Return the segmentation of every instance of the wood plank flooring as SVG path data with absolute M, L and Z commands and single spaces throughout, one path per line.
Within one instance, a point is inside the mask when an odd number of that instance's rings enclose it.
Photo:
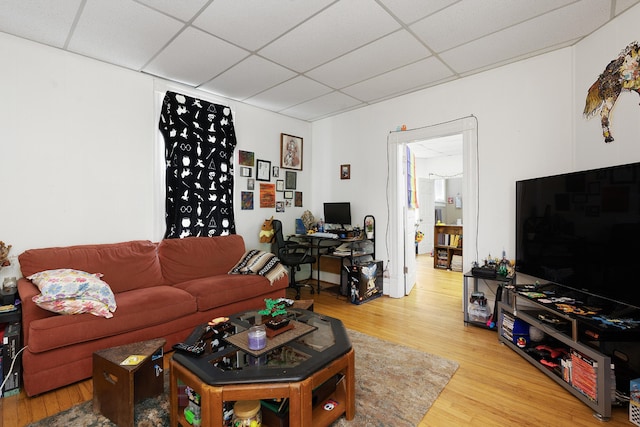
M 597 420 L 590 409 L 511 350 L 498 342 L 496 332 L 470 326 L 464 326 L 462 308 L 462 274 L 453 272 L 433 269 L 432 257 L 424 255 L 418 257 L 418 281 L 410 296 L 399 299 L 383 297 L 358 306 L 348 303 L 345 298 L 326 291 L 312 296 L 305 288 L 301 297 L 315 299 L 314 311 L 342 319 L 348 328 L 457 361 L 461 366 L 421 422 L 419 426 L 595 426 L 600 425 L 608 427 L 631 426 L 626 408 L 616 408 L 611 421 L 604 423 Z M 22 391 L 20 395 L 0 399 L 1 427 L 22 426 L 61 411 L 83 401 L 92 399 L 92 380 L 87 380 L 29 399 Z

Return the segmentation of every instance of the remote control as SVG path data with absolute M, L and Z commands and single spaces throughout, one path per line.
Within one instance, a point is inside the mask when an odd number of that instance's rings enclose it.
M 175 350 L 183 352 L 189 354 L 193 355 L 198 356 L 202 355 L 204 352 L 204 346 L 193 345 L 189 345 L 184 343 L 178 343 L 173 346 Z

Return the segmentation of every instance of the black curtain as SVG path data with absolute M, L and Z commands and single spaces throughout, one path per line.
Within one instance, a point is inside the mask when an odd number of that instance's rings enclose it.
M 235 234 L 236 230 L 234 218 L 233 199 L 233 153 L 236 143 L 232 114 L 229 107 L 215 104 L 174 92 L 167 92 L 165 96 L 159 122 L 159 128 L 164 138 L 165 144 L 166 174 L 166 229 L 165 238 L 181 238 L 189 236 L 209 236 Z

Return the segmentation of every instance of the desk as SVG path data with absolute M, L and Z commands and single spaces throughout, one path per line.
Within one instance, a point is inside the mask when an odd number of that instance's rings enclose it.
M 320 293 L 320 260 L 324 256 L 336 259 L 340 259 L 340 293 L 346 296 L 350 295 L 344 282 L 344 272 L 349 270 L 354 264 L 354 260 L 364 257 L 371 257 L 372 261 L 375 257 L 375 243 L 373 239 L 366 239 L 361 237 L 337 239 L 317 236 L 313 234 L 297 234 L 289 237 L 307 241 L 306 242 L 311 251 L 311 254 L 316 257 L 317 281 L 317 292 Z M 351 243 L 350 251 L 333 252 L 333 249 L 345 243 Z M 344 263 L 348 260 L 348 264 Z
M 307 245 L 311 251 L 311 255 L 316 258 L 317 280 L 317 293 L 319 294 L 321 289 L 320 284 L 320 260 L 322 255 L 321 250 L 327 250 L 326 255 L 330 249 L 331 250 L 343 243 L 340 239 L 335 239 L 333 238 L 316 236 L 313 234 L 295 234 L 288 237 L 302 241 L 305 241 L 301 245 Z

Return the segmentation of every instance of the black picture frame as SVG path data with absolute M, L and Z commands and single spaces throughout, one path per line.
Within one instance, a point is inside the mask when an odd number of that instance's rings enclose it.
M 285 189 L 291 190 L 295 190 L 296 189 L 297 179 L 297 173 L 295 172 L 290 171 L 286 171 L 285 178 Z
M 261 181 L 270 181 L 271 177 L 271 162 L 269 161 L 257 159 L 256 164 L 256 180 Z

